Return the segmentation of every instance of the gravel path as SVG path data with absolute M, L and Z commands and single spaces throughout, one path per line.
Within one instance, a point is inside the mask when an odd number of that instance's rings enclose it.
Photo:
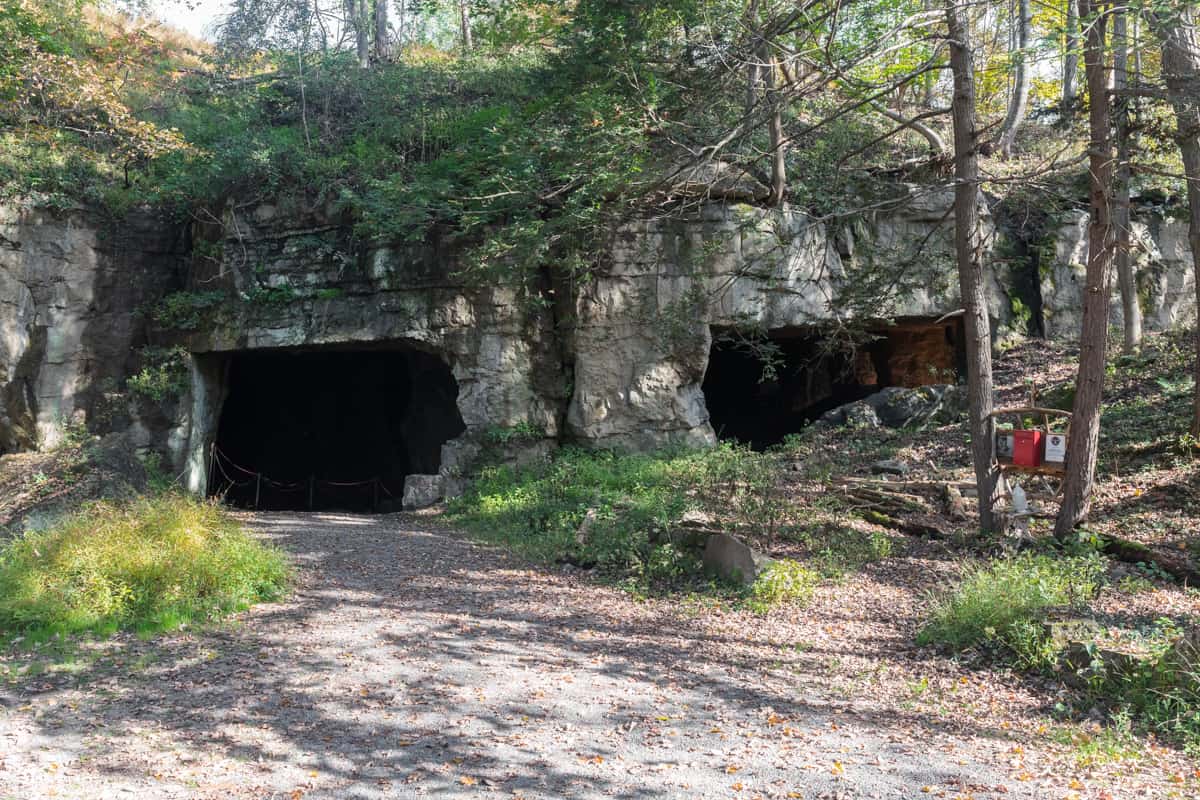
M 780 669 L 769 657 L 798 647 L 747 626 L 725 630 L 681 604 L 643 602 L 577 577 L 529 568 L 492 549 L 472 545 L 430 516 L 247 515 L 248 524 L 292 552 L 301 568 L 300 587 L 290 602 L 259 607 L 219 630 L 161 637 L 147 643 L 124 637 L 79 660 L 74 670 L 0 683 L 0 798 L 359 798 L 496 796 L 538 798 L 812 798 L 1043 797 L 1034 784 L 1011 781 L 1002 761 L 1013 742 L 980 724 L 973 734 L 942 728 L 934 715 L 874 709 L 870 699 L 823 690 L 819 670 Z

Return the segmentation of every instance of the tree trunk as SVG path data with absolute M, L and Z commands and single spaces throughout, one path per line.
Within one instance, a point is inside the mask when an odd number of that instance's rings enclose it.
M 1185 4 L 1174 13 L 1150 13 L 1148 19 L 1162 43 L 1162 71 L 1177 122 L 1176 136 L 1180 148 L 1187 184 L 1189 207 L 1189 239 L 1196 282 L 1197 304 L 1200 310 L 1200 88 L 1200 32 L 1195 8 Z M 1191 428 L 1193 436 L 1200 436 L 1200 323 L 1198 323 L 1196 338 L 1196 381 Z
M 931 69 L 925 72 L 922 77 L 923 87 L 923 93 L 922 104 L 925 109 L 932 109 L 934 105 L 934 93 L 937 76 L 937 71 Z M 932 0 L 923 0 L 923 9 L 928 15 L 932 10 Z M 936 56 L 938 47 L 936 45 L 933 55 Z
M 1065 48 L 1063 56 L 1062 95 L 1062 112 L 1066 113 L 1076 102 L 1076 88 L 1078 65 L 1078 47 L 1079 19 L 1075 0 L 1066 0 L 1066 17 Z
M 376 0 L 375 5 L 374 48 L 376 58 L 382 62 L 390 61 L 392 55 L 390 34 L 388 23 L 388 0 Z
M 968 17 L 956 0 L 945 0 L 950 39 L 950 65 L 954 84 L 952 104 L 955 168 L 955 250 L 963 306 L 967 355 L 969 422 L 972 456 L 978 494 L 981 529 L 985 534 L 994 530 L 993 503 L 997 479 L 994 455 L 993 385 L 991 355 L 990 324 L 984 286 L 979 217 L 979 183 L 973 54 Z
M 1090 508 L 1098 450 L 1101 405 L 1105 370 L 1113 243 L 1110 196 L 1112 190 L 1113 160 L 1105 56 L 1105 20 L 1092 0 L 1079 0 L 1079 17 L 1087 22 L 1084 57 L 1089 99 L 1090 206 L 1089 247 L 1083 301 L 1083 318 L 1080 339 L 1080 356 L 1070 438 L 1066 461 L 1062 502 L 1055 526 L 1055 537 L 1065 540 L 1086 516 Z
M 767 102 L 771 110 L 771 115 L 768 125 L 769 139 L 772 161 L 770 193 L 767 200 L 769 205 L 777 207 L 783 204 L 786 194 L 787 181 L 786 176 L 786 154 L 782 118 L 782 100 L 777 89 L 777 65 L 773 57 L 764 57 L 763 80 Z
M 759 62 L 760 52 L 758 26 L 758 0 L 750 0 L 747 10 L 747 26 L 755 33 L 749 51 L 751 55 L 747 62 L 747 81 L 745 107 L 745 112 L 747 116 L 753 113 L 754 108 L 758 101 L 758 94 L 760 86 L 760 69 Z
M 355 9 L 354 20 L 356 36 L 356 48 L 359 67 L 365 69 L 369 67 L 370 61 L 370 30 L 370 20 L 369 9 L 367 0 L 352 0 Z
M 1120 93 L 1128 84 L 1128 59 L 1127 16 L 1123 9 L 1114 13 L 1112 18 L 1113 30 L 1114 69 L 1113 86 L 1117 92 L 1114 102 L 1117 148 L 1117 160 L 1114 183 L 1113 223 L 1116 240 L 1115 259 L 1123 313 L 1123 351 L 1132 354 L 1140 347 L 1142 336 L 1142 316 L 1138 298 L 1132 251 L 1130 195 L 1131 177 L 1131 138 L 1129 109 L 1130 99 Z
M 460 30 L 461 43 L 464 53 L 469 53 L 473 51 L 473 40 L 469 4 L 469 0 L 459 0 Z
M 1013 51 L 1016 58 L 1016 66 L 1013 86 L 1008 107 L 999 138 L 999 150 L 1003 158 L 1011 157 L 1016 136 L 1026 116 L 1030 86 L 1028 63 L 1028 47 L 1032 21 L 1030 0 L 1019 0 L 1019 9 L 1016 34 L 1016 46 Z

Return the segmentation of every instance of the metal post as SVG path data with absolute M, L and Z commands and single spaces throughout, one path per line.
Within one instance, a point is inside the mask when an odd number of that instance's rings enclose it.
M 309 483 L 308 502 L 308 510 L 312 511 L 314 502 L 315 476 L 310 475 Z
M 261 487 L 261 483 L 262 477 L 261 473 L 256 473 L 256 484 L 254 508 L 257 510 L 259 506 Z
M 211 495 L 215 471 L 216 453 L 216 444 L 214 440 L 210 447 L 210 454 L 205 486 L 205 496 Z

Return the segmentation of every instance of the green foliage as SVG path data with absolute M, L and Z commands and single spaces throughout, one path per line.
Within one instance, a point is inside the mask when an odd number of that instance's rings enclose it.
M 480 538 L 502 544 L 536 561 L 565 561 L 595 567 L 604 574 L 640 588 L 673 585 L 699 572 L 697 554 L 673 543 L 674 527 L 686 511 L 708 507 L 736 513 L 755 504 L 759 455 L 742 448 L 722 446 L 704 451 L 671 451 L 649 454 L 620 454 L 563 449 L 547 462 L 524 467 L 508 465 L 485 468 L 469 491 L 450 505 L 452 517 Z
M 256 285 L 243 293 L 242 298 L 245 302 L 254 305 L 266 307 L 277 307 L 289 305 L 297 300 L 300 296 L 294 287 L 288 284 L 275 286 Z
M 528 421 L 524 420 L 510 426 L 492 426 L 485 430 L 484 435 L 485 443 L 497 446 L 507 446 L 520 443 L 535 442 L 546 438 L 545 431 Z
M 226 294 L 220 291 L 190 292 L 181 291 L 168 295 L 150 310 L 150 316 L 157 323 L 166 328 L 189 331 L 198 329 L 204 320 L 208 318 L 212 312 L 228 299 Z
M 127 387 L 133 393 L 159 402 L 182 395 L 190 387 L 189 362 L 188 352 L 181 346 L 166 347 L 146 346 L 140 352 L 143 367 L 127 380 Z
M 1014 657 L 1022 666 L 1047 666 L 1055 656 L 1041 624 L 1048 609 L 1079 604 L 1095 595 L 1104 567 L 1102 559 L 1095 555 L 1071 556 L 1027 553 L 995 560 L 985 565 L 969 568 L 953 589 L 934 600 L 929 620 L 917 637 L 920 644 L 941 644 L 953 650 L 961 650 L 976 646 L 995 647 Z
M 808 602 L 821 577 L 818 573 L 793 560 L 783 559 L 773 561 L 759 574 L 749 590 L 746 606 L 759 613 L 765 613 L 773 607 L 783 603 L 804 604 Z
M 107 632 L 120 628 L 160 630 L 213 619 L 281 595 L 287 585 L 289 571 L 284 554 L 251 538 L 219 506 L 184 495 L 169 493 L 122 503 L 99 502 L 61 519 L 44 531 L 26 533 L 0 548 L 0 632 L 10 635 L 38 630 L 68 633 L 87 631 Z
M 1186 639 L 1180 627 L 1173 619 L 1161 618 L 1139 638 L 1143 654 L 1114 666 L 1107 664 L 1094 645 L 1092 649 L 1096 654 L 1091 664 L 1082 666 L 1078 673 L 1087 683 L 1091 701 L 1117 709 L 1117 718 L 1133 718 L 1159 735 L 1184 744 L 1189 750 L 1200 751 L 1200 653 L 1194 638 Z
M 131 172 L 161 156 L 188 148 L 179 131 L 138 116 L 134 109 L 169 85 L 168 75 L 188 60 L 177 43 L 155 36 L 162 31 L 128 25 L 119 16 L 85 12 L 89 4 L 72 0 L 9 0 L 0 6 L 0 129 L 0 197 L 34 195 L 50 206 L 65 206 L 79 200 L 127 205 Z
M 1051 739 L 1074 750 L 1076 763 L 1080 769 L 1110 763 L 1137 759 L 1142 753 L 1144 745 L 1134 732 L 1131 717 L 1127 712 L 1119 712 L 1102 728 L 1088 730 L 1078 726 L 1058 728 L 1051 733 Z
M 520 468 L 509 465 L 485 469 L 468 493 L 451 504 L 451 515 L 477 535 L 505 544 L 521 554 L 539 561 L 567 559 L 617 572 L 646 568 L 656 545 L 650 534 L 663 530 L 670 521 L 678 519 L 692 503 L 672 490 L 673 478 L 699 455 L 625 455 L 564 449 L 547 464 Z M 590 512 L 592 520 L 584 537 L 577 534 Z

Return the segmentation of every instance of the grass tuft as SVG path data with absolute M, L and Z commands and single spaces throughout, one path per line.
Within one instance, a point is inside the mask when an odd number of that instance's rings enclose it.
M 807 604 L 821 578 L 818 573 L 793 560 L 782 559 L 773 561 L 760 573 L 750 588 L 747 606 L 758 613 L 765 613 L 779 604 L 788 603 L 802 605 Z
M 1028 553 L 1000 559 L 969 569 L 956 586 L 942 597 L 934 599 L 929 621 L 917 636 L 919 644 L 940 644 L 955 650 L 991 645 L 1008 651 L 1024 666 L 1043 666 L 1053 659 L 1041 624 L 1050 608 L 1078 605 L 1094 596 L 1104 567 L 1102 559 L 1095 555 L 1069 556 Z
M 46 530 L 27 533 L 0 547 L 0 635 L 92 632 L 104 635 L 121 628 L 147 633 L 212 619 L 282 595 L 290 572 L 283 552 L 256 541 L 217 505 L 175 492 L 120 503 L 100 502 L 65 517 Z

